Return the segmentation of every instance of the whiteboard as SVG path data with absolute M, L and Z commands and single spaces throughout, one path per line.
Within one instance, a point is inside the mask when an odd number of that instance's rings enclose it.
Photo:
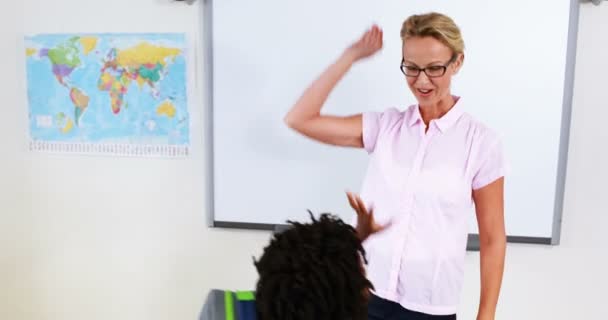
M 353 215 L 345 196 L 344 190 L 359 191 L 369 158 L 364 150 L 323 145 L 291 131 L 283 122 L 283 117 L 309 84 L 374 22 L 384 30 L 384 47 L 380 53 L 355 65 L 333 91 L 323 109 L 324 113 L 344 115 L 372 110 L 383 111 L 390 107 L 403 109 L 416 102 L 399 69 L 401 58 L 400 28 L 404 19 L 411 14 L 438 11 L 451 16 L 460 27 L 465 41 L 465 63 L 452 82 L 452 93 L 466 99 L 466 111 L 498 132 L 503 138 L 509 169 L 505 182 L 505 218 L 509 241 L 558 244 L 559 238 L 571 104 L 574 55 L 579 4 L 573 0 L 556 0 L 551 3 L 525 0 L 476 2 L 469 5 L 451 1 L 425 0 L 404 1 L 332 0 L 285 1 L 279 0 L 207 0 L 204 6 L 207 59 L 210 179 L 209 183 L 211 220 L 215 227 L 272 228 L 289 220 L 309 221 L 308 208 L 314 213 L 330 212 L 350 221 Z M 473 209 L 470 218 L 470 234 L 478 232 Z

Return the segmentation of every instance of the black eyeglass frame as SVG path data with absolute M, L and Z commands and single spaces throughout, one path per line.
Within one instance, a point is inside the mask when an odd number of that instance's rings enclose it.
M 436 65 L 428 66 L 424 68 L 413 67 L 416 68 L 416 74 L 409 74 L 406 72 L 407 68 L 412 68 L 412 66 L 406 66 L 404 59 L 403 57 L 401 61 L 400 68 L 401 72 L 407 77 L 418 77 L 422 71 L 425 73 L 427 77 L 432 78 L 436 78 L 445 75 L 447 68 L 451 63 L 455 62 L 458 56 L 457 54 L 454 54 L 446 64 L 442 65 Z M 430 76 L 426 69 L 431 69 L 433 68 L 440 68 L 440 74 L 435 74 L 431 75 Z

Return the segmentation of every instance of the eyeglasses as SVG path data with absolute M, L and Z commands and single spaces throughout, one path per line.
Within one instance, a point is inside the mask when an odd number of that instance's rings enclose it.
M 403 57 L 400 66 L 401 71 L 405 76 L 410 77 L 415 77 L 419 76 L 420 72 L 424 72 L 428 77 L 432 78 L 436 77 L 440 77 L 444 75 L 446 71 L 448 66 L 456 60 L 457 55 L 454 55 L 446 64 L 442 65 L 437 65 L 429 66 L 424 68 L 420 68 L 415 66 L 405 65 Z

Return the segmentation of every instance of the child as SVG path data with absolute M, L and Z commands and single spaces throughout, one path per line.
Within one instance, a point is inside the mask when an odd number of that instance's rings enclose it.
M 212 291 L 200 320 L 309 320 L 339 320 L 343 319 L 362 320 L 367 318 L 367 301 L 372 284 L 367 280 L 364 272 L 365 252 L 354 228 L 333 215 L 323 213 L 317 220 L 311 215 L 312 223 L 289 222 L 290 228 L 273 236 L 259 260 L 253 262 L 259 275 L 255 292 L 236 292 Z

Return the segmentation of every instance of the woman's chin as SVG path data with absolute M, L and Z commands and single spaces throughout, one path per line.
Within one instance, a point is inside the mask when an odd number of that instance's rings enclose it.
M 432 104 L 435 100 L 436 100 L 434 95 L 429 95 L 415 94 L 416 98 L 419 104 L 424 105 Z

